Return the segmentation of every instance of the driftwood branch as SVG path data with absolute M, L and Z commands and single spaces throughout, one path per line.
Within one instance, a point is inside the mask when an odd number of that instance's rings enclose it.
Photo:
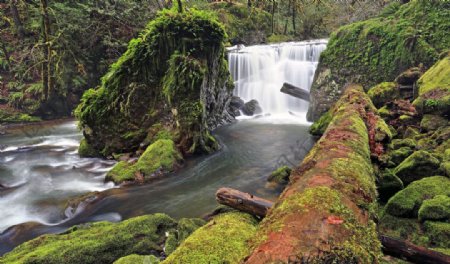
M 403 258 L 414 263 L 431 264 L 441 263 L 444 264 L 450 264 L 450 256 L 419 246 L 413 244 L 406 241 L 401 240 L 381 235 L 380 240 L 383 246 L 384 253 L 395 257 Z
M 392 238 L 384 235 L 380 235 L 379 238 L 382 244 L 384 253 L 391 256 L 408 260 L 414 263 L 429 264 L 443 263 L 444 264 L 450 264 L 450 256 L 428 249 L 424 247 L 418 246 L 406 241 Z M 216 199 L 219 203 L 253 215 L 264 217 L 267 213 L 269 209 L 273 206 L 273 202 L 230 188 L 220 188 L 216 194 Z
M 287 94 L 292 96 L 309 102 L 310 100 L 310 94 L 308 90 L 294 86 L 294 85 L 288 83 L 284 83 L 280 91 L 283 93 Z
M 226 205 L 239 210 L 258 216 L 263 217 L 267 214 L 267 210 L 273 205 L 273 202 L 234 189 L 228 188 L 220 188 L 216 193 L 216 200 L 221 204 Z

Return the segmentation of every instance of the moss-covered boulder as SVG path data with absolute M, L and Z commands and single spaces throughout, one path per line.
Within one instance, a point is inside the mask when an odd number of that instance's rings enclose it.
M 450 52 L 447 52 L 442 59 L 427 71 L 418 81 L 419 91 L 419 96 L 413 103 L 420 112 L 425 114 L 429 113 L 431 114 L 444 115 L 448 116 L 450 113 Z
M 428 236 L 430 241 L 429 243 L 436 247 L 441 248 L 450 248 L 450 223 L 446 222 L 425 221 L 424 226 L 423 224 L 425 232 Z
M 372 101 L 376 107 L 380 107 L 387 103 L 387 102 L 392 101 L 398 98 L 399 96 L 399 90 L 397 84 L 393 82 L 383 82 L 373 87 L 368 90 L 368 94 Z
M 394 162 L 393 163 L 393 164 L 398 165 L 404 160 L 408 157 L 413 153 L 413 150 L 411 148 L 407 147 L 402 147 L 400 148 L 389 152 L 390 161 Z
M 419 180 L 412 183 L 403 190 L 394 195 L 388 202 L 386 206 L 386 212 L 393 216 L 404 217 L 417 217 L 419 209 L 424 201 L 428 199 L 431 199 L 438 195 L 450 195 L 450 179 L 440 176 L 433 176 L 435 177 L 430 177 Z
M 378 17 L 344 26 L 332 34 L 328 43 L 327 48 L 321 55 L 319 65 L 315 75 L 311 91 L 311 102 L 308 114 L 308 119 L 314 121 L 327 111 L 340 96 L 346 83 L 352 82 L 361 84 L 367 89 L 381 82 L 392 81 L 402 72 L 414 66 L 418 66 L 422 63 L 426 67 L 430 67 L 438 60 L 439 54 L 450 47 L 450 39 L 448 32 L 450 10 L 446 1 L 431 1 L 411 0 L 408 4 L 393 3 Z
M 103 78 L 100 87 L 86 91 L 75 112 L 88 144 L 105 156 L 115 153 L 132 152 L 137 150 L 155 124 L 162 124 L 162 127 L 174 131 L 174 141 L 183 154 L 208 153 L 217 149 L 219 145 L 209 131 L 232 118 L 227 111 L 233 87 L 225 56 L 224 42 L 228 39 L 224 29 L 211 13 L 191 9 L 181 13 L 171 10 L 162 11 L 147 27 L 140 37 L 130 41 L 128 49 Z
M 195 218 L 183 218 L 178 221 L 177 229 L 173 232 L 167 232 L 167 238 L 165 244 L 165 248 L 164 246 L 166 256 L 167 256 L 173 253 L 179 245 L 195 231 L 206 223 L 203 219 Z
M 425 114 L 422 119 L 420 125 L 421 129 L 425 131 L 431 131 L 436 130 L 440 127 L 449 125 L 448 124 L 448 119 L 444 117 L 438 116 L 440 115 L 435 115 Z
M 289 181 L 289 177 L 291 173 L 292 169 L 290 167 L 286 166 L 281 166 L 283 167 L 280 167 L 271 173 L 267 180 L 270 182 L 279 183 L 286 183 Z
M 240 263 L 250 252 L 250 246 L 249 241 L 256 233 L 258 221 L 253 216 L 239 212 L 231 212 L 218 215 L 207 224 L 196 231 L 190 236 L 162 263 L 167 264 L 178 263 L 182 264 L 189 263 L 203 264 L 216 263 Z
M 408 138 L 404 138 L 406 139 L 396 139 L 392 140 L 392 141 L 389 147 L 390 147 L 390 149 L 396 150 L 401 148 L 403 147 L 407 147 L 411 149 L 415 149 L 417 145 L 417 143 L 414 139 Z
M 413 153 L 395 168 L 393 172 L 400 178 L 405 185 L 407 185 L 412 182 L 426 177 L 432 176 L 437 174 L 440 165 L 440 161 L 434 156 L 428 152 L 423 150 L 420 150 Z
M 381 175 L 377 182 L 378 197 L 380 201 L 384 203 L 388 201 L 391 197 L 404 188 L 402 181 L 394 174 L 390 172 L 386 172 Z
M 438 221 L 446 221 L 450 220 L 450 197 L 445 195 L 438 195 L 433 198 L 426 200 L 423 202 L 418 212 L 419 220 L 423 221 L 427 220 Z
M 164 175 L 164 174 L 172 171 L 179 165 L 182 160 L 182 156 L 177 149 L 173 141 L 169 139 L 159 139 L 147 148 L 137 161 L 136 163 L 131 163 L 127 161 L 121 161 L 114 166 L 107 174 L 105 181 L 112 181 L 118 184 L 127 181 L 131 181 L 144 182 L 156 177 Z
M 113 264 L 156 264 L 160 263 L 160 259 L 158 257 L 151 255 L 141 255 L 134 254 L 124 257 L 121 258 L 114 262 Z
M 99 155 L 98 151 L 94 149 L 91 145 L 88 144 L 84 138 L 80 141 L 79 149 L 78 147 L 78 153 L 80 156 L 81 157 L 98 157 Z
M 14 250 L 0 258 L 0 263 L 4 263 L 19 264 L 24 263 L 69 264 L 90 263 L 95 264 L 112 263 L 121 257 L 133 254 L 148 255 L 159 255 L 163 250 L 162 246 L 165 240 L 165 232 L 176 229 L 177 223 L 171 218 L 163 214 L 156 214 L 133 218 L 119 223 L 101 222 L 76 226 L 61 234 L 55 235 L 44 235 L 18 246 Z

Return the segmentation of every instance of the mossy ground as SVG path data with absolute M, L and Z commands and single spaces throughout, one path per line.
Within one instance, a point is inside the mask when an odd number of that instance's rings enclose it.
M 41 120 L 40 118 L 31 116 L 27 114 L 18 112 L 18 111 L 8 108 L 2 108 L 4 109 L 0 109 L 0 123 L 21 123 L 36 122 Z
M 223 213 L 215 217 L 207 224 L 196 231 L 183 242 L 163 263 L 167 264 L 172 263 L 178 263 L 182 264 L 187 263 L 205 264 L 214 263 L 238 263 L 246 257 L 250 250 L 248 242 L 256 233 L 258 221 L 250 215 L 238 212 Z

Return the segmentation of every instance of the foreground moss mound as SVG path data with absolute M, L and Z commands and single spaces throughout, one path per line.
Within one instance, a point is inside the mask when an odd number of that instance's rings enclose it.
M 238 212 L 231 212 L 222 214 L 217 216 L 207 224 L 196 231 L 190 236 L 162 263 L 166 264 L 171 263 L 178 263 L 182 264 L 189 263 L 203 264 L 216 263 L 240 263 L 250 252 L 248 241 L 255 235 L 257 227 L 257 221 L 250 215 Z
M 397 75 L 411 67 L 422 64 L 426 67 L 430 67 L 439 59 L 439 54 L 450 47 L 450 37 L 448 33 L 450 10 L 448 1 L 432 1 L 412 0 L 408 3 L 403 5 L 397 2 L 392 3 L 379 17 L 347 25 L 342 27 L 331 35 L 327 48 L 321 55 L 320 61 L 311 90 L 311 102 L 308 116 L 310 120 L 316 120 L 340 97 L 344 84 L 351 82 L 359 83 L 368 88 L 382 82 L 393 81 Z
M 177 224 L 173 219 L 163 214 L 150 215 L 133 218 L 119 223 L 100 222 L 91 224 L 76 226 L 64 233 L 59 235 L 44 235 L 21 245 L 0 259 L 0 263 L 23 263 L 70 264 L 89 263 L 96 264 L 113 262 L 121 257 L 133 254 L 139 254 L 144 255 L 157 254 L 163 250 L 162 246 L 165 240 L 165 232 L 168 230 L 174 230 Z
M 160 259 L 152 255 L 140 255 L 134 254 L 132 255 L 131 255 L 121 258 L 113 263 L 114 264 L 156 264 L 160 263 Z
M 412 217 L 417 218 L 419 209 L 424 201 L 428 199 L 431 199 L 438 195 L 450 195 L 450 179 L 440 176 L 436 176 L 434 177 L 424 178 L 424 179 L 411 183 L 408 187 L 394 195 L 388 202 L 386 206 L 386 212 L 393 216 L 406 217 Z
M 173 171 L 182 159 L 181 155 L 176 148 L 173 141 L 169 139 L 160 139 L 148 147 L 135 164 L 131 164 L 125 161 L 122 161 L 115 165 L 108 173 L 106 177 L 106 181 L 110 180 L 116 183 L 121 183 L 125 181 L 137 181 L 144 182 L 149 180 L 152 178 L 163 175 L 164 173 Z
M 147 27 L 140 37 L 130 41 L 128 49 L 117 62 L 112 65 L 110 71 L 104 76 L 100 87 L 86 91 L 75 113 L 78 119 L 87 143 L 104 156 L 116 153 L 131 152 L 154 142 L 145 141 L 149 133 L 153 133 L 156 124 L 162 129 L 172 131 L 174 141 L 183 154 L 208 153 L 217 149 L 218 145 L 214 138 L 208 132 L 231 117 L 226 111 L 233 87 L 225 58 L 224 43 L 227 37 L 221 24 L 209 13 L 192 9 L 182 13 L 171 10 L 162 11 Z
M 423 221 L 427 220 L 440 221 L 450 221 L 450 197 L 443 195 L 438 195 L 433 198 L 424 201 L 419 210 L 418 213 L 419 220 Z

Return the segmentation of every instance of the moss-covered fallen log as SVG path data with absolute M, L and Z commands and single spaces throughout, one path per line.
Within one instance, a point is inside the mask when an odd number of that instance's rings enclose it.
M 350 85 L 343 96 L 337 103 L 332 113 L 333 117 L 325 133 L 305 159 L 300 167 L 292 172 L 290 184 L 281 195 L 279 200 L 263 221 L 258 232 L 253 241 L 254 251 L 246 258 L 246 263 L 299 262 L 318 263 L 333 261 L 341 263 L 375 263 L 381 254 L 381 245 L 378 239 L 374 223 L 371 219 L 370 210 L 376 198 L 374 174 L 370 158 L 371 154 L 369 143 L 370 119 L 375 109 L 372 103 L 360 86 Z

